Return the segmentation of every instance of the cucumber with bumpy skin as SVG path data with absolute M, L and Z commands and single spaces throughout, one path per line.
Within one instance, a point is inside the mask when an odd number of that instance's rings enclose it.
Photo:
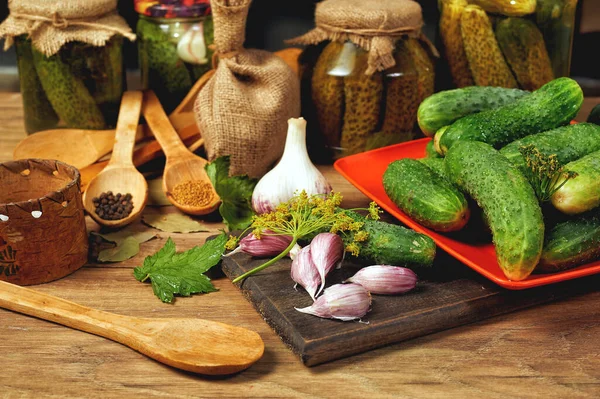
M 534 271 L 538 272 L 547 273 L 556 272 L 572 268 L 592 260 L 600 258 L 600 212 L 593 211 L 569 220 L 556 224 L 547 232 L 540 262 Z
M 541 208 L 532 187 L 522 173 L 494 148 L 485 143 L 474 141 L 462 141 L 457 143 L 449 150 L 445 159 L 446 171 L 450 180 L 474 199 L 483 210 L 492 232 L 498 261 L 501 269 L 509 279 L 517 281 L 527 278 L 534 269 L 540 259 L 544 237 L 544 225 Z
M 441 128 L 448 125 L 465 116 L 488 110 L 496 109 L 504 105 L 511 103 L 520 98 L 527 96 L 529 92 L 523 90 L 498 87 L 474 86 L 439 92 L 425 99 L 420 105 L 418 109 L 418 120 L 419 126 L 425 135 L 432 136 Z
M 600 206 L 600 151 L 595 151 L 577 160 L 570 162 L 564 166 L 565 171 L 575 172 L 577 175 L 573 178 L 569 180 L 552 195 L 551 200 L 555 208 L 564 213 L 571 215 L 583 213 Z
M 600 125 L 600 104 L 597 104 L 592 110 L 589 115 L 587 119 L 587 122 L 597 124 L 595 125 Z
M 484 111 L 477 114 L 469 115 L 459 119 L 442 132 L 436 133 L 436 139 L 439 143 L 439 149 L 443 155 L 456 143 L 460 141 L 478 141 L 488 143 L 494 147 L 499 148 L 513 141 L 529 135 L 549 130 L 569 123 L 579 111 L 583 101 L 583 92 L 575 80 L 566 77 L 553 80 L 529 95 L 494 110 Z
M 592 152 L 600 150 L 600 126 L 588 123 L 578 123 L 580 124 L 570 125 L 540 133 L 527 136 L 519 140 L 514 141 L 501 149 L 500 153 L 506 157 L 515 165 L 523 171 L 527 167 L 525 159 L 519 150 L 523 146 L 532 145 L 544 155 L 549 156 L 556 153 L 558 162 L 563 165 L 578 159 Z
M 364 222 L 363 228 L 368 234 L 367 240 L 361 243 L 358 259 L 366 263 L 373 264 L 384 264 L 400 266 L 405 266 L 416 269 L 426 267 L 431 267 L 436 253 L 436 246 L 434 242 L 430 237 L 407 228 L 397 225 L 365 218 L 364 216 L 352 211 L 347 211 L 347 214 L 352 217 L 355 221 Z M 347 244 L 352 241 L 351 237 L 345 237 L 344 240 Z
M 459 230 L 464 227 L 468 220 L 470 214 L 467 201 L 463 194 L 445 178 L 418 160 L 405 158 L 393 162 L 389 165 L 383 176 L 383 186 L 388 196 L 403 212 L 422 225 L 437 231 L 446 232 Z
M 444 163 L 444 158 L 438 157 L 439 158 L 429 157 L 428 158 L 424 158 L 417 160 L 422 163 L 438 174 L 443 177 L 446 177 L 446 175 Z

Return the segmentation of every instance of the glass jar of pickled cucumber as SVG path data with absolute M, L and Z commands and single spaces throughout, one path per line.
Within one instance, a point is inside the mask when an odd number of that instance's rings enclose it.
M 167 113 L 173 111 L 187 94 L 195 82 L 212 67 L 212 45 L 214 40 L 212 19 L 209 0 L 173 0 L 141 1 L 135 0 L 135 7 L 140 16 L 137 26 L 138 46 L 142 85 L 144 89 L 153 89 Z
M 10 2 L 10 14 L 0 27 L 0 37 L 4 37 L 9 45 L 15 42 L 24 114 L 25 127 L 28 133 L 59 127 L 90 129 L 107 129 L 115 126 L 125 82 L 122 54 L 123 35 L 134 41 L 135 37 L 126 23 L 116 12 L 116 0 L 39 1 L 15 0 Z
M 490 86 L 497 86 L 535 90 L 555 78 L 569 75 L 577 0 L 438 0 L 440 12 L 439 33 L 443 46 L 443 53 L 455 86 L 462 87 L 471 85 Z
M 418 105 L 426 97 L 432 94 L 434 89 L 434 48 L 419 34 L 422 24 L 421 7 L 411 0 L 350 0 L 327 0 L 317 5 L 315 17 L 317 28 L 291 43 L 310 44 L 300 56 L 302 103 L 302 114 L 307 120 L 308 141 L 311 155 L 320 161 L 353 154 L 415 138 Z

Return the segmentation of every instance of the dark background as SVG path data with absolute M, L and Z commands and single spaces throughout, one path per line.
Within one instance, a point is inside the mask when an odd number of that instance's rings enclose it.
M 276 50 L 285 47 L 284 39 L 291 38 L 306 32 L 314 26 L 313 19 L 316 0 L 253 0 L 248 18 L 246 47 Z M 600 0 L 579 0 L 576 21 L 571 74 L 579 80 L 587 95 L 600 95 L 600 59 L 598 55 L 600 47 Z M 0 51 L 0 90 L 18 90 L 18 83 L 11 76 L 16 74 L 14 50 L 12 49 L 5 53 Z M 424 32 L 431 39 L 435 41 L 437 18 L 438 20 L 437 0 L 417 0 L 422 6 L 425 23 Z M 118 0 L 119 12 L 128 22 L 134 31 L 138 16 L 133 7 L 133 0 Z M 124 52 L 127 68 L 132 71 L 137 68 L 137 50 L 134 43 L 128 43 Z M 4 20 L 8 13 L 7 0 L 0 0 L 0 20 Z M 585 21 L 582 27 L 582 16 Z M 579 31 L 584 27 L 584 32 Z

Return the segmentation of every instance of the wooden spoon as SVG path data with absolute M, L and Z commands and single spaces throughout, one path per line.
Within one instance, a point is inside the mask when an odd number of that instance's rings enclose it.
M 46 159 L 56 159 L 81 169 L 94 163 L 112 150 L 115 138 L 115 129 L 103 130 L 69 129 L 65 128 L 47 130 L 28 136 L 19 143 L 13 153 L 13 159 L 39 158 Z M 199 134 L 194 117 L 193 112 L 180 112 L 172 114 L 169 118 L 180 134 L 183 130 L 192 130 L 195 134 Z M 147 126 L 139 125 L 136 132 L 135 143 L 153 137 Z
M 132 155 L 134 144 L 135 132 L 138 124 L 142 104 L 143 92 L 129 91 L 123 94 L 117 123 L 114 146 L 111 159 L 108 164 L 89 184 L 83 198 L 84 207 L 96 222 L 102 225 L 115 228 L 124 226 L 130 223 L 140 215 L 147 201 L 148 189 L 144 176 L 137 170 L 132 161 Z M 96 214 L 93 199 L 108 191 L 125 194 L 129 192 L 132 196 L 133 209 L 129 216 L 119 220 L 104 220 Z
M 66 300 L 8 283 L 0 280 L 0 307 L 46 320 L 110 339 L 127 346 L 167 365 L 192 372 L 211 375 L 221 375 L 234 373 L 246 369 L 262 357 L 264 350 L 264 344 L 257 332 L 221 323 L 199 319 L 183 318 L 142 318 L 120 315 L 89 308 Z
M 208 161 L 196 155 L 187 149 L 168 119 L 156 95 L 151 91 L 145 91 L 142 112 L 149 126 L 166 155 L 166 163 L 163 175 L 163 188 L 169 201 L 183 212 L 194 215 L 204 215 L 212 212 L 220 205 L 220 200 L 212 185 L 204 168 Z M 212 199 L 207 205 L 199 206 L 191 206 L 177 202 L 172 195 L 173 189 L 179 184 L 187 181 L 206 182 L 211 189 Z

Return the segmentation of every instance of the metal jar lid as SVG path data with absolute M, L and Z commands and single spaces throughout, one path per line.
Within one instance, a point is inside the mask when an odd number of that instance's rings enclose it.
M 211 14 L 210 0 L 134 0 L 134 6 L 137 13 L 151 17 L 166 18 L 192 18 L 206 16 Z

